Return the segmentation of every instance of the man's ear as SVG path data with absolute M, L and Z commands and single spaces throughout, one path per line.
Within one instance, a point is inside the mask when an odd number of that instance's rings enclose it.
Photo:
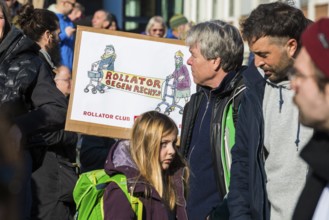
M 43 35 L 43 36 L 47 41 L 48 43 L 49 41 L 49 40 L 53 38 L 53 37 L 52 33 L 48 30 L 46 30 Z
M 287 52 L 289 56 L 289 57 L 293 57 L 295 58 L 297 54 L 296 53 L 298 46 L 298 42 L 296 41 L 297 40 L 292 38 L 288 40 L 286 44 L 287 48 Z
M 212 59 L 212 63 L 214 68 L 213 69 L 217 71 L 220 69 L 221 65 L 221 59 L 219 56 L 218 58 Z

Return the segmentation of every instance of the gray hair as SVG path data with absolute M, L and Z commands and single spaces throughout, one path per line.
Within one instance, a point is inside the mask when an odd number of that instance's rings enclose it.
M 150 35 L 150 31 L 154 24 L 158 23 L 161 24 L 164 29 L 164 33 L 163 37 L 166 37 L 167 33 L 167 28 L 164 18 L 160 16 L 153 16 L 148 22 L 147 26 L 146 27 L 145 31 L 147 35 Z
M 237 69 L 241 67 L 243 60 L 243 54 L 244 50 L 243 41 L 239 31 L 236 27 L 225 22 L 220 20 L 209 21 L 200 23 L 194 26 L 188 31 L 186 40 L 185 41 L 188 46 L 198 45 L 201 53 L 204 58 L 209 60 L 210 59 L 221 58 L 221 67 L 225 72 L 229 72 Z

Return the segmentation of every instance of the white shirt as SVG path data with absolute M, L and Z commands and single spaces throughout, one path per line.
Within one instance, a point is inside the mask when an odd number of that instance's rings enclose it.
M 327 185 L 323 190 L 317 205 L 313 216 L 312 220 L 328 220 L 329 218 L 329 184 L 327 184 Z

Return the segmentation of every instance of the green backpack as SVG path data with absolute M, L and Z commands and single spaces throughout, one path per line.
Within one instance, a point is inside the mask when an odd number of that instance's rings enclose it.
M 138 220 L 142 219 L 143 204 L 138 198 L 133 196 L 128 192 L 126 175 L 121 174 L 117 174 L 113 176 L 106 174 L 104 169 L 95 170 L 81 174 L 76 184 L 73 192 L 73 196 L 76 206 L 77 211 L 75 217 L 76 220 L 104 220 L 103 196 L 106 186 L 111 182 L 115 182 L 119 186 L 126 196 L 130 203 L 132 208 L 136 215 Z

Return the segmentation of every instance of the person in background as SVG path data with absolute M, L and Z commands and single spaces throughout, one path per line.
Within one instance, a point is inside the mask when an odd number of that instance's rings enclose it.
M 68 16 L 72 22 L 76 25 L 80 20 L 84 18 L 85 8 L 84 6 L 77 2 L 76 2 L 73 9 L 69 15 Z
M 57 88 L 66 96 L 64 97 L 69 97 L 69 96 L 71 92 L 71 86 L 72 80 L 71 71 L 66 66 L 60 65 L 62 66 L 57 67 L 55 71 L 55 75 L 54 80 L 56 83 Z
M 17 213 L 22 216 L 18 219 L 29 219 L 30 215 L 32 199 L 31 196 L 31 179 L 32 167 L 35 161 L 31 157 L 31 143 L 30 139 L 35 136 L 41 136 L 42 133 L 49 132 L 64 128 L 67 109 L 67 102 L 65 98 L 56 87 L 55 82 L 53 81 L 51 69 L 48 66 L 39 56 L 39 51 L 40 47 L 32 40 L 26 36 L 19 30 L 10 24 L 10 18 L 7 12 L 7 7 L 4 1 L 0 1 L 0 14 L 2 18 L 0 24 L 0 28 L 2 33 L 0 39 L 0 73 L 1 77 L 0 84 L 0 101 L 0 110 L 9 121 L 10 125 L 7 136 L 12 142 L 12 154 L 15 155 L 19 152 L 22 152 L 23 168 L 22 182 L 17 182 L 16 188 L 19 200 L 19 206 Z
M 292 220 L 325 219 L 329 219 L 329 213 L 328 209 L 329 203 L 329 113 L 329 68 L 328 64 L 329 56 L 329 18 L 322 18 L 309 27 L 302 35 L 302 47 L 300 52 L 295 61 L 291 77 L 291 84 L 292 88 L 295 92 L 294 101 L 300 112 L 299 116 L 301 123 L 315 129 L 315 133 L 310 141 L 301 152 L 300 156 L 309 164 L 310 170 L 307 180 L 294 212 Z
M 218 20 L 214 20 L 200 23 L 192 27 L 188 33 L 185 41 L 190 51 L 191 55 L 187 62 L 191 67 L 194 82 L 198 85 L 199 91 L 191 96 L 190 101 L 185 105 L 183 114 L 181 140 L 180 148 L 184 155 L 187 159 L 192 173 L 189 184 L 189 191 L 187 199 L 187 213 L 190 220 L 196 220 L 209 218 L 216 218 L 225 219 L 227 215 L 227 209 L 223 200 L 228 191 L 229 177 L 226 173 L 229 173 L 230 159 L 230 150 L 234 143 L 230 141 L 234 138 L 234 131 L 230 131 L 225 127 L 235 124 L 232 114 L 228 114 L 228 110 L 234 105 L 239 106 L 240 95 L 244 88 L 242 80 L 242 72 L 244 68 L 242 66 L 244 48 L 242 39 L 238 29 L 228 23 Z M 225 116 L 230 115 L 231 121 Z M 237 108 L 233 111 L 237 114 Z M 236 100 L 233 105 L 233 100 Z
M 112 15 L 108 12 L 102 9 L 97 11 L 96 11 L 93 16 L 92 21 L 92 27 L 97 28 L 105 29 L 109 29 L 110 26 L 112 22 Z
M 179 14 L 176 14 L 170 18 L 169 25 L 170 23 L 170 30 L 167 37 L 170 38 L 176 39 L 183 40 L 185 39 L 186 35 L 189 25 L 188 19 L 183 15 Z
M 130 140 L 120 141 L 110 149 L 105 165 L 105 170 L 108 175 L 113 175 L 117 173 L 123 173 L 127 178 L 128 189 L 132 189 L 132 193 L 138 196 L 143 204 L 143 219 L 149 220 L 154 219 L 159 219 L 167 220 L 172 219 L 187 220 L 185 205 L 184 189 L 188 180 L 189 171 L 184 160 L 177 151 L 176 143 L 177 141 L 178 129 L 175 123 L 172 119 L 165 115 L 156 111 L 150 111 L 143 114 L 136 119 L 133 127 Z M 135 219 L 136 217 L 127 198 L 116 184 L 112 182 L 106 187 L 103 199 L 104 201 L 104 219 L 108 220 L 113 219 Z
M 72 219 L 75 211 L 75 208 L 72 196 L 73 189 L 78 177 L 77 176 L 74 165 L 76 156 L 75 150 L 77 139 L 77 134 L 60 129 L 54 131 L 40 134 L 41 139 L 45 141 L 39 143 L 36 137 L 30 139 L 31 146 L 34 157 L 35 166 L 32 176 L 32 195 L 33 199 L 31 219 L 40 219 L 44 220 L 59 219 Z M 52 12 L 45 9 L 34 9 L 32 5 L 25 5 L 24 10 L 19 15 L 18 21 L 19 25 L 26 35 L 40 46 L 40 56 L 56 74 L 54 78 L 58 90 L 62 93 L 60 97 L 67 98 L 70 93 L 71 85 L 71 74 L 68 68 L 64 66 L 57 68 L 53 58 L 58 56 L 59 52 L 59 34 L 60 30 L 58 17 Z
M 120 30 L 117 19 L 115 15 L 115 14 L 112 13 L 111 16 L 112 14 L 112 21 L 110 25 L 109 30 L 114 30 L 112 31 Z
M 166 37 L 167 31 L 167 27 L 164 20 L 161 16 L 153 16 L 149 21 L 146 27 L 145 34 L 150 36 L 159 37 Z
M 59 37 L 60 37 L 61 59 L 61 64 L 68 67 L 72 72 L 73 59 L 74 51 L 74 35 L 76 30 L 73 23 L 68 16 L 71 13 L 75 6 L 76 0 L 57 0 L 56 3 L 55 7 L 55 11 L 54 11 L 59 19 L 60 29 L 60 33 Z
M 22 6 L 17 0 L 5 0 L 7 6 L 9 10 L 11 18 L 12 20 L 15 17 Z
M 239 118 L 236 133 L 235 145 L 232 150 L 231 180 L 228 197 L 228 203 L 230 214 L 230 219 L 245 219 L 274 220 L 291 219 L 299 195 L 305 183 L 308 170 L 307 164 L 299 158 L 299 152 L 311 138 L 313 130 L 300 125 L 298 108 L 291 103 L 293 94 L 288 77 L 288 69 L 291 68 L 301 47 L 300 38 L 303 31 L 310 23 L 301 10 L 282 2 L 276 2 L 267 4 L 260 4 L 241 24 L 242 37 L 248 42 L 250 50 L 254 55 L 254 61 L 243 74 L 246 87 L 239 111 Z

